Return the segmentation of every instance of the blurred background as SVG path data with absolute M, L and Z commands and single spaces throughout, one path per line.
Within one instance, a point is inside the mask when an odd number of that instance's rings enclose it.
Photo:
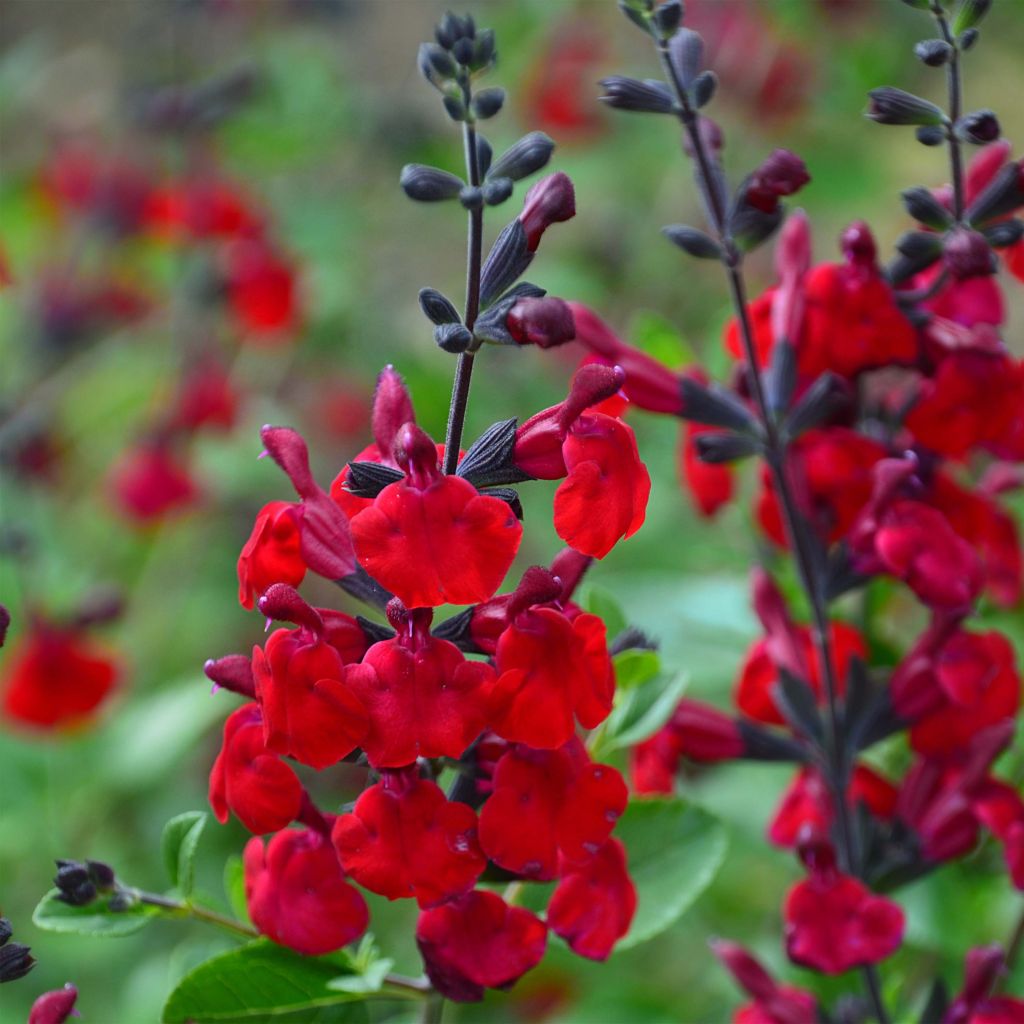
M 261 504 L 293 497 L 284 475 L 260 454 L 259 425 L 288 422 L 305 433 L 323 486 L 369 441 L 367 417 L 376 372 L 390 361 L 407 377 L 423 427 L 442 436 L 454 359 L 435 348 L 415 295 L 426 284 L 459 297 L 464 271 L 464 216 L 455 205 L 414 206 L 396 186 L 401 165 L 415 160 L 461 171 L 460 137 L 415 69 L 415 53 L 445 6 L 426 0 L 0 0 L 0 599 L 14 619 L 0 663 L 8 681 L 27 647 L 42 644 L 69 691 L 68 647 L 103 675 L 104 698 L 85 723 L 8 706 L 0 733 L 0 908 L 40 961 L 29 980 L 0 988 L 0 1016 L 20 1021 L 36 993 L 74 981 L 84 1021 L 153 1022 L 176 978 L 229 941 L 189 923 L 167 922 L 125 940 L 86 940 L 36 931 L 30 917 L 59 857 L 104 859 L 131 883 L 156 890 L 166 885 L 158 850 L 162 823 L 180 811 L 205 808 L 207 777 L 231 698 L 211 697 L 202 662 L 261 641 L 263 622 L 238 606 L 235 561 Z M 497 152 L 536 127 L 560 144 L 551 166 L 573 177 L 579 216 L 549 233 L 529 275 L 553 294 L 591 304 L 629 340 L 674 366 L 699 361 L 721 374 L 726 300 L 718 267 L 685 260 L 658 235 L 662 224 L 701 221 L 676 129 L 665 119 L 616 115 L 597 104 L 596 80 L 610 73 L 657 74 L 648 42 L 605 0 L 475 0 L 471 12 L 497 32 L 500 63 L 491 80 L 511 93 L 504 112 L 485 129 Z M 861 118 L 868 88 L 893 83 L 943 101 L 943 75 L 914 61 L 912 43 L 928 34 L 928 20 L 894 0 L 689 0 L 688 24 L 704 32 L 721 85 L 711 114 L 722 123 L 734 182 L 780 144 L 803 155 L 814 180 L 800 196 L 814 223 L 816 259 L 836 259 L 839 229 L 859 217 L 871 223 L 883 254 L 906 227 L 899 189 L 946 181 L 946 154 Z M 778 942 L 780 897 L 799 871 L 792 856 L 763 842 L 764 822 L 789 770 L 741 765 L 686 779 L 684 791 L 727 821 L 731 840 L 723 871 L 691 911 L 663 937 L 595 966 L 558 950 L 511 992 L 459 1012 L 458 1020 L 723 1020 L 737 998 L 704 944 L 711 934 L 743 939 L 786 976 L 826 993 L 844 988 L 787 966 Z M 755 545 L 741 503 L 705 524 L 678 486 L 679 429 L 641 414 L 632 419 L 655 483 L 646 528 L 592 571 L 591 585 L 613 593 L 630 620 L 660 641 L 666 666 L 689 673 L 691 694 L 723 701 L 755 625 L 747 605 L 746 572 Z M 904 892 L 910 941 L 887 974 L 895 988 L 938 968 L 955 982 L 966 945 L 1005 939 L 1021 907 L 1008 899 L 997 856 L 987 850 Z M 466 428 L 470 439 L 495 419 L 527 415 L 559 400 L 580 353 L 488 350 L 479 361 Z M 998 5 L 966 63 L 967 107 L 994 107 L 1008 139 L 1024 139 L 1022 9 L 1013 1 Z M 400 971 L 418 972 L 409 907 L 374 904 L 374 931 Z M 521 564 L 546 563 L 558 547 L 548 516 L 553 486 L 524 490 L 527 521 Z M 207 830 L 200 858 L 200 886 L 222 903 L 224 862 L 245 844 L 235 822 Z M 350 779 L 326 772 L 316 785 L 325 807 L 353 798 Z M 1021 353 L 1022 288 L 1009 281 L 1010 345 Z M 750 261 L 752 291 L 772 282 L 770 253 Z M 487 218 L 489 238 L 519 207 L 519 198 Z M 338 591 L 309 582 L 313 603 L 338 605 Z M 999 622 L 1021 645 L 1024 625 L 1005 613 Z M 910 639 L 895 620 L 890 633 L 900 648 Z

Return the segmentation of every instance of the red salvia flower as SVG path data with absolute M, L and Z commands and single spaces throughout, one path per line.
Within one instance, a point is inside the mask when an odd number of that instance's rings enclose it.
M 182 378 L 168 422 L 169 430 L 193 431 L 203 428 L 216 428 L 227 430 L 234 425 L 238 407 L 238 397 L 232 388 L 230 378 L 224 367 L 214 359 L 206 358 L 189 367 Z
M 518 218 L 525 232 L 529 251 L 535 252 L 544 233 L 552 224 L 569 220 L 575 215 L 575 195 L 572 183 L 568 176 L 562 172 L 556 172 L 537 181 L 526 193 L 523 208 Z
M 927 862 L 936 864 L 964 855 L 977 844 L 979 833 L 978 819 L 973 810 L 964 775 L 933 760 L 923 759 L 915 762 L 901 783 L 897 806 L 897 817 L 911 828 L 918 838 L 922 855 Z
M 856 967 L 879 962 L 894 953 L 901 943 L 904 929 L 904 913 L 898 905 L 887 899 L 874 895 L 860 881 L 839 871 L 836 867 L 832 850 L 824 842 L 812 841 L 801 846 L 801 854 L 810 871 L 809 877 L 792 888 L 787 896 L 783 910 L 787 953 L 793 962 L 830 974 L 839 974 Z
M 247 238 L 259 237 L 263 229 L 263 219 L 256 211 L 237 185 L 224 179 L 205 174 L 179 182 L 175 182 L 159 187 L 151 193 L 146 212 L 147 226 L 153 233 L 173 241 L 188 240 Z
M 388 606 L 388 616 L 398 636 L 371 646 L 359 665 L 350 665 L 345 673 L 345 683 L 366 708 L 369 718 L 368 730 L 361 744 L 371 764 L 377 768 L 398 768 L 412 763 L 419 757 L 460 757 L 486 725 L 486 704 L 495 671 L 485 663 L 467 660 L 453 643 L 430 636 L 431 611 L 427 608 L 407 611 L 396 598 Z
M 696 450 L 695 439 L 702 434 L 719 432 L 714 428 L 688 422 L 683 431 L 681 468 L 682 478 L 692 498 L 697 511 L 704 517 L 712 517 L 720 508 L 731 500 L 734 490 L 734 472 L 728 465 L 706 463 L 699 458 Z
M 33 617 L 26 632 L 10 648 L 2 674 L 3 710 L 6 717 L 17 724 L 42 729 L 60 729 L 81 724 L 95 714 L 114 689 L 123 671 L 117 658 L 100 646 L 78 627 L 61 625 L 39 617 Z
M 296 267 L 264 239 L 252 238 L 232 242 L 225 254 L 224 278 L 228 303 L 243 332 L 243 337 L 262 344 L 286 341 L 298 327 L 300 318 Z
M 352 519 L 352 534 L 360 564 L 376 580 L 412 608 L 481 602 L 490 598 L 503 580 L 519 547 L 523 528 L 508 504 L 497 498 L 480 494 L 467 480 L 440 472 L 437 449 L 431 439 L 411 422 L 401 428 L 396 444 L 396 458 L 407 477 L 384 488 L 370 506 Z
M 229 812 L 233 812 L 247 829 L 257 835 L 279 831 L 297 818 L 302 804 L 303 788 L 294 771 L 277 756 L 266 749 L 263 720 L 258 704 L 250 703 L 235 710 L 225 722 L 222 748 L 211 770 L 209 786 L 209 801 L 217 819 L 224 824 L 228 820 Z
M 507 905 L 497 894 L 475 890 L 450 903 L 421 913 L 417 927 L 416 936 L 428 976 L 437 991 L 447 998 L 460 1002 L 482 1000 L 485 988 L 503 988 L 512 984 L 523 974 L 537 965 L 545 954 L 547 930 L 543 922 L 528 910 Z
M 180 511 L 195 503 L 199 496 L 199 490 L 188 470 L 164 440 L 153 443 L 143 443 L 125 452 L 112 471 L 110 482 L 114 498 L 120 511 L 127 517 L 141 524 L 150 524 L 173 512 Z
M 587 861 L 608 838 L 628 799 L 626 786 L 618 772 L 609 766 L 591 763 L 581 742 L 575 738 L 558 750 L 534 750 L 520 745 L 513 747 L 499 759 L 493 778 L 493 791 L 480 812 L 480 843 L 489 858 L 505 869 L 530 878 L 546 880 L 555 877 L 560 853 L 567 865 Z
M 244 851 L 245 891 L 250 917 L 259 931 L 276 943 L 310 956 L 322 955 L 339 949 L 361 936 L 368 925 L 368 910 L 362 895 L 344 880 L 344 874 L 329 839 L 311 830 L 285 830 L 273 836 L 265 848 L 262 838 L 251 838 Z
M 1006 955 L 998 945 L 969 949 L 965 959 L 964 983 L 960 992 L 948 1007 L 940 1024 L 1015 1024 L 1024 1018 L 1024 1001 L 1010 997 L 991 994 L 1005 969 Z
M 344 679 L 345 662 L 356 660 L 365 649 L 365 637 L 355 620 L 339 612 L 313 609 L 290 588 L 278 583 L 260 599 L 259 609 L 269 617 L 298 622 L 297 630 L 277 629 L 266 642 L 265 651 L 256 646 L 253 652 L 253 669 L 258 697 L 263 710 L 267 749 L 290 756 L 319 770 L 339 761 L 359 745 L 368 731 L 368 711 Z
M 465 804 L 447 801 L 442 790 L 432 782 L 418 778 L 414 768 L 401 771 L 384 771 L 380 782 L 362 792 L 352 812 L 337 818 L 331 835 L 345 872 L 363 887 L 392 899 L 415 897 L 421 907 L 434 906 L 470 890 L 487 863 L 477 841 L 477 818 L 473 810 Z
M 910 741 L 914 750 L 927 757 L 942 757 L 965 751 L 979 731 L 1015 716 L 1021 704 L 1021 680 L 1016 670 L 1014 650 L 1008 639 L 996 631 L 980 634 L 957 631 L 931 659 L 932 685 L 940 692 L 934 710 L 918 718 L 911 728 Z
M 813 1024 L 818 1019 L 816 999 L 809 993 L 791 986 L 779 985 L 753 956 L 739 945 L 723 940 L 713 940 L 710 944 L 713 952 L 726 967 L 743 990 L 753 998 L 754 1002 L 738 1009 L 733 1019 L 735 1024 Z
M 299 503 L 280 501 L 265 504 L 258 514 L 251 535 L 243 547 L 238 560 L 239 600 L 243 608 L 252 609 L 256 599 L 276 582 L 298 587 L 306 574 L 306 566 L 301 554 L 301 513 Z
M 584 863 L 566 862 L 560 872 L 560 879 L 548 905 L 547 918 L 549 927 L 566 941 L 574 952 L 589 959 L 603 961 L 610 955 L 616 942 L 627 934 L 636 910 L 637 900 L 636 891 L 628 873 L 624 846 L 617 840 L 611 837 Z
M 614 692 L 614 672 L 607 649 L 605 624 L 596 616 L 583 612 L 571 620 L 551 603 L 560 595 L 561 585 L 548 571 L 535 566 L 526 573 L 507 614 L 510 622 L 497 643 L 495 661 L 498 677 L 491 695 L 488 717 L 493 730 L 505 739 L 548 750 L 562 746 L 573 736 L 576 718 L 586 728 L 594 728 L 610 714 Z
M 77 989 L 72 984 L 67 984 L 61 989 L 47 992 L 38 997 L 34 1002 L 29 1013 L 27 1024 L 63 1024 L 71 1015 L 76 1015 L 74 1007 L 78 994 Z

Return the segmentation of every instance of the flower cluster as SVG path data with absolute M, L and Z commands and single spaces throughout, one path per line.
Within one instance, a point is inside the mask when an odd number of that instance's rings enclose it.
M 651 485 L 630 427 L 621 420 L 623 369 L 589 364 L 576 371 L 564 401 L 524 419 L 496 422 L 463 452 L 460 443 L 471 362 L 484 343 L 549 346 L 571 340 L 575 328 L 566 304 L 528 283 L 517 283 L 548 227 L 574 214 L 572 185 L 563 174 L 550 175 L 527 191 L 521 213 L 499 234 L 485 261 L 479 248 L 483 209 L 506 201 L 518 181 L 547 164 L 553 144 L 539 132 L 528 135 L 495 159 L 475 123 L 498 112 L 504 93 L 493 89 L 471 92 L 470 81 L 493 62 L 494 36 L 466 18 L 448 16 L 420 52 L 420 68 L 466 133 L 470 181 L 420 164 L 404 168 L 401 186 L 416 201 L 459 199 L 471 218 L 470 289 L 464 314 L 434 288 L 419 297 L 440 349 L 460 354 L 448 438 L 439 444 L 419 426 L 404 381 L 390 365 L 379 376 L 371 417 L 373 441 L 324 488 L 314 479 L 304 439 L 287 427 L 264 427 L 264 449 L 288 476 L 298 500 L 274 500 L 262 508 L 238 562 L 240 602 L 284 623 L 249 658 L 238 654 L 207 663 L 210 679 L 247 699 L 225 722 L 222 748 L 210 775 L 210 803 L 222 822 L 233 813 L 255 836 L 244 850 L 246 892 L 252 921 L 270 939 L 310 956 L 336 950 L 363 934 L 369 913 L 360 888 L 390 899 L 414 899 L 421 910 L 415 934 L 433 988 L 453 1000 L 479 1000 L 487 988 L 505 988 L 542 959 L 550 928 L 581 956 L 604 960 L 629 929 L 636 901 L 623 846 L 611 833 L 627 802 L 627 786 L 615 768 L 592 761 L 581 735 L 604 721 L 612 709 L 615 681 L 604 622 L 573 603 L 574 592 L 588 566 L 641 526 Z M 524 532 L 515 484 L 537 479 L 558 481 L 551 515 L 566 548 L 549 567 L 528 567 L 511 590 L 502 594 Z M 319 809 L 293 764 L 323 771 L 345 759 L 365 769 L 366 786 L 342 814 Z M 320 575 L 385 614 L 383 623 L 308 604 L 296 589 L 309 573 Z M 497 882 L 556 882 L 544 919 L 484 886 Z M 463 605 L 460 613 L 435 623 L 438 608 Z
M 885 123 L 946 124 L 936 139 L 919 129 L 922 143 L 947 142 L 955 153 L 953 186 L 904 192 L 904 204 L 918 224 L 900 239 L 896 258 L 884 268 L 868 225 L 856 222 L 841 234 L 841 261 L 813 264 L 809 223 L 800 212 L 786 220 L 776 251 L 777 285 L 745 302 L 742 257 L 783 222 L 781 201 L 809 181 L 799 157 L 777 150 L 728 197 L 721 162 L 721 134 L 698 110 L 713 92 L 696 33 L 679 27 L 680 5 L 624 4 L 630 18 L 654 36 L 670 84 L 607 78 L 605 101 L 617 108 L 676 114 L 682 122 L 711 224 L 711 234 L 680 224 L 664 229 L 669 239 L 692 256 L 721 259 L 738 305 L 723 342 L 738 366 L 730 389 L 710 384 L 699 368 L 670 370 L 621 340 L 590 309 L 574 308 L 578 339 L 598 360 L 626 368 L 625 394 L 640 408 L 685 419 L 683 475 L 699 512 L 710 517 L 734 498 L 733 464 L 752 455 L 764 458 L 753 516 L 769 547 L 792 557 L 810 622 L 798 622 L 776 576 L 774 554 L 753 575 L 753 603 L 765 633 L 743 660 L 733 695 L 735 714 L 687 698 L 660 731 L 633 750 L 633 783 L 640 793 L 671 792 L 682 761 L 708 763 L 739 758 L 796 761 L 798 770 L 766 828 L 771 843 L 796 849 L 808 873 L 786 896 L 782 913 L 790 960 L 831 975 L 863 967 L 872 1012 L 886 1020 L 874 967 L 901 946 L 904 913 L 886 892 L 974 849 L 985 832 L 1000 844 L 1012 885 L 1024 890 L 1024 798 L 996 764 L 1011 742 L 1021 704 L 1021 682 L 1011 642 L 998 631 L 969 625 L 981 601 L 1012 609 L 1022 598 L 1022 550 L 1014 519 L 999 499 L 1024 484 L 1024 365 L 1001 340 L 1004 309 L 992 247 L 1001 248 L 1009 271 L 1020 272 L 1024 169 L 1002 141 L 985 147 L 961 176 L 960 148 L 967 123 L 896 90 L 875 90 L 869 115 Z M 894 664 L 874 664 L 866 636 L 834 609 L 836 600 L 865 589 L 903 618 L 924 623 Z M 723 942 L 716 950 L 756 1002 L 736 1019 L 780 1022 L 813 1017 L 813 996 L 777 985 L 740 950 Z M 898 779 L 879 772 L 865 756 L 870 747 L 903 732 L 909 748 Z M 991 988 L 991 977 L 949 1007 L 945 1020 L 989 1020 L 977 1007 Z

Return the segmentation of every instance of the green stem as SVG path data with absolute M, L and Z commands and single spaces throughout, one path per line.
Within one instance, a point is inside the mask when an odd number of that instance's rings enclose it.
M 202 906 L 186 901 L 181 901 L 139 890 L 129 890 L 130 894 L 143 903 L 160 908 L 175 916 L 188 917 L 217 926 L 232 933 L 249 939 L 258 937 L 259 933 L 254 927 Z
M 444 1010 L 445 1001 L 443 996 L 434 991 L 424 1002 L 422 1006 L 419 1020 L 421 1024 L 441 1024 Z

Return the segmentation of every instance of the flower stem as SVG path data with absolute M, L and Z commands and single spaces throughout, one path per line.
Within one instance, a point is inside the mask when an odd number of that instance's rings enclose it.
M 438 992 L 433 992 L 424 1002 L 422 1006 L 419 1020 L 421 1024 L 441 1024 L 444 1008 L 445 999 Z
M 847 796 L 849 770 L 838 707 L 838 686 L 833 659 L 826 599 L 810 543 L 809 527 L 801 514 L 786 471 L 787 457 L 786 444 L 767 401 L 747 306 L 741 255 L 729 233 L 725 213 L 710 160 L 700 131 L 698 116 L 671 60 L 667 42 L 653 33 L 661 63 L 679 104 L 678 117 L 687 134 L 697 168 L 697 178 L 713 228 L 723 252 L 723 261 L 744 350 L 750 387 L 764 432 L 766 459 L 780 501 L 786 531 L 812 615 L 814 643 L 827 701 L 829 740 L 825 768 L 835 807 L 840 863 L 854 875 L 858 869 L 850 809 Z M 889 1017 L 884 1005 L 877 971 L 872 964 L 862 969 L 863 981 L 879 1024 L 889 1024 Z
M 260 933 L 251 926 L 205 907 L 185 901 L 176 900 L 153 893 L 133 889 L 129 892 L 143 904 L 158 907 L 169 912 L 172 916 L 190 917 L 216 926 L 245 938 L 256 938 Z
M 962 87 L 960 63 L 960 50 L 952 33 L 944 10 L 940 4 L 934 3 L 931 10 L 943 39 L 952 49 L 952 53 L 946 65 L 949 106 L 948 115 L 952 124 L 947 133 L 950 154 L 951 176 L 953 192 L 953 213 L 957 224 L 962 222 L 965 205 L 965 197 L 962 152 L 960 139 L 955 135 L 955 126 L 961 115 L 962 107 Z
M 471 350 L 460 354 L 455 374 L 446 433 L 444 464 L 443 469 L 446 474 L 454 473 L 457 467 L 470 389 L 475 353 Z M 483 208 L 477 207 L 469 211 L 468 220 L 466 297 L 464 316 L 465 326 L 472 330 L 479 312 L 481 263 L 482 257 Z M 479 187 L 480 175 L 475 129 L 471 121 L 465 121 L 463 127 L 465 158 L 470 186 Z M 469 89 L 467 84 L 465 91 L 467 109 L 469 106 Z

